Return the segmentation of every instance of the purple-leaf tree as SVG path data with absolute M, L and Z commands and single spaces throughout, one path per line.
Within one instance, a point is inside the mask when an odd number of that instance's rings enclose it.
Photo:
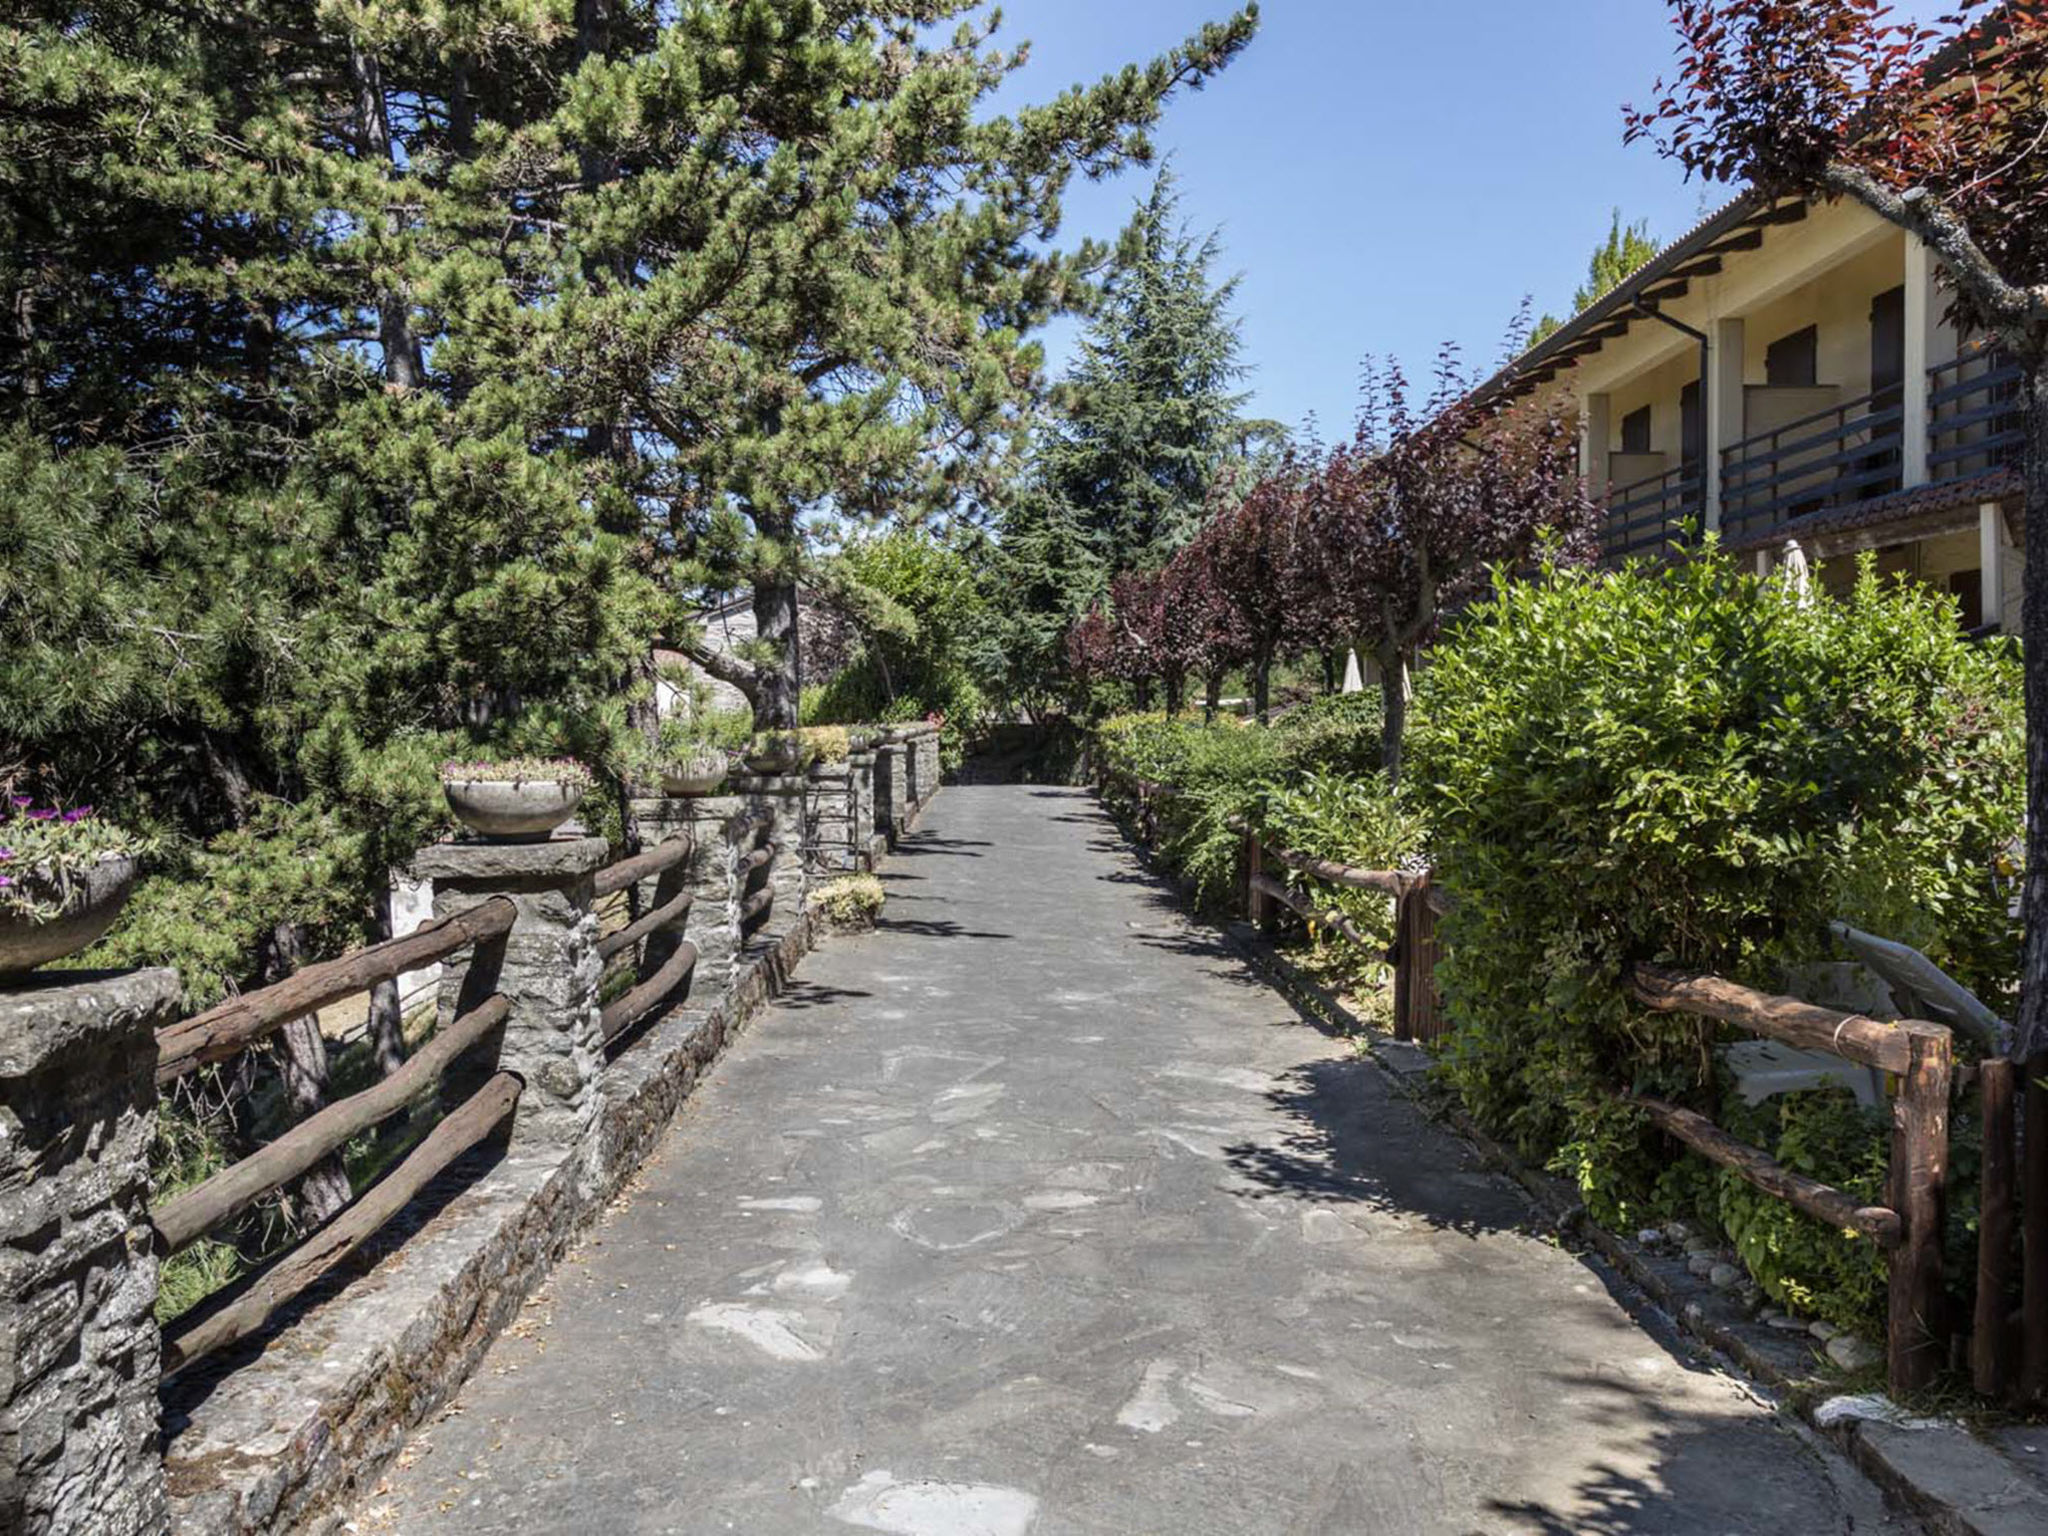
M 1314 578 L 1340 622 L 1376 658 L 1383 694 L 1382 762 L 1390 784 L 1399 781 L 1412 660 L 1449 612 L 1482 589 L 1493 567 L 1521 565 L 1548 539 L 1561 559 L 1591 559 L 1598 516 L 1576 474 L 1574 423 L 1565 402 L 1522 402 L 1502 410 L 1475 405 L 1465 389 L 1453 348 L 1440 353 L 1436 386 L 1419 406 L 1403 373 L 1395 364 L 1367 367 L 1364 404 L 1353 440 L 1332 449 L 1310 487 L 1308 525 Z
M 1305 561 L 1304 519 L 1310 479 L 1306 466 L 1291 458 L 1256 482 L 1235 509 L 1214 516 L 1189 549 L 1200 547 L 1207 567 L 1207 588 L 1227 612 L 1215 632 L 1233 637 L 1239 658 L 1251 671 L 1255 716 L 1264 721 L 1269 708 L 1271 670 L 1275 661 L 1304 641 L 1303 622 L 1303 588 L 1310 573 Z

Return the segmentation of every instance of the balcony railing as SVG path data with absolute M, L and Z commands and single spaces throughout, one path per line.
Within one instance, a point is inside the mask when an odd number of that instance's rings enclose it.
M 1679 545 L 1686 522 L 1700 520 L 1703 504 L 1703 481 L 1699 464 L 1687 464 L 1654 477 L 1615 488 L 1609 495 L 1602 535 L 1602 555 L 1607 563 L 1617 563 L 1633 556 L 1662 556 Z
M 1902 392 L 1895 387 L 1837 405 L 1750 437 L 1723 450 L 1721 527 L 1725 538 L 1736 539 L 1766 531 L 1794 517 L 1887 493 L 1901 486 Z
M 1955 360 L 1928 369 L 1930 450 L 1928 466 L 1930 478 L 1937 481 L 1960 478 L 2018 462 L 2023 438 L 2020 410 L 2021 369 L 2007 354 L 1993 347 L 1980 347 Z

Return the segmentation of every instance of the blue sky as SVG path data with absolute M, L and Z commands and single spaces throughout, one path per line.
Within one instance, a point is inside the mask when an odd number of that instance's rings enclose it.
M 1668 239 L 1727 194 L 1691 183 L 1647 146 L 1622 146 L 1621 103 L 1642 98 L 1672 57 L 1673 35 L 1660 0 L 1265 0 L 1261 33 L 1244 55 L 1205 90 L 1176 99 L 1156 139 L 1173 156 L 1190 222 L 1220 228 L 1227 268 L 1243 272 L 1239 302 L 1253 411 L 1296 426 L 1313 411 L 1326 438 L 1349 430 L 1360 359 L 1390 353 L 1421 370 L 1446 338 L 1489 367 L 1521 296 L 1561 315 L 1615 206 Z M 1032 40 L 1032 61 L 1003 91 L 1005 104 L 1037 99 L 1159 51 L 1228 9 L 1227 0 L 1006 0 L 1002 41 Z M 1110 235 L 1125 221 L 1149 176 L 1130 173 L 1114 182 L 1076 185 L 1067 202 L 1065 236 Z M 1050 337 L 1057 358 L 1070 332 Z

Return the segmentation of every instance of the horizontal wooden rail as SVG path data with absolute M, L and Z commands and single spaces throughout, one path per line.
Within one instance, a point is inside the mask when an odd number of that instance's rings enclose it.
M 625 927 L 600 939 L 597 948 L 600 960 L 608 960 L 650 934 L 661 930 L 683 920 L 693 907 L 694 892 L 685 890 L 649 911 Z
M 773 861 L 778 851 L 777 847 L 771 844 L 753 850 L 738 861 L 738 873 L 743 880 L 757 870 Z
M 246 1210 L 260 1198 L 305 1173 L 354 1136 L 403 1109 L 467 1051 L 502 1025 L 509 1011 L 509 999 L 496 994 L 442 1029 L 392 1074 L 370 1088 L 320 1110 L 262 1148 L 164 1203 L 152 1215 L 163 1252 L 174 1253 Z
M 1714 1162 L 1739 1174 L 1748 1182 L 1834 1229 L 1860 1233 L 1889 1248 L 1899 1243 L 1902 1228 L 1898 1214 L 1889 1207 L 1864 1205 L 1845 1193 L 1784 1166 L 1764 1152 L 1734 1138 L 1699 1113 L 1648 1096 L 1631 1096 L 1625 1101 L 1643 1110 L 1656 1125 Z
M 258 1274 L 228 1300 L 193 1322 L 175 1321 L 163 1339 L 162 1368 L 166 1376 L 261 1330 L 276 1309 L 305 1290 L 372 1237 L 448 1166 L 486 1140 L 513 1109 L 523 1086 L 517 1074 L 501 1071 L 440 1122 L 429 1135 L 390 1172 L 312 1236 Z
M 1384 953 L 1382 946 L 1376 946 L 1339 911 L 1334 909 L 1320 910 L 1307 900 L 1305 895 L 1287 884 L 1261 872 L 1255 872 L 1250 879 L 1254 889 L 1286 905 L 1307 920 L 1332 928 L 1353 944 L 1366 949 Z
M 608 1043 L 636 1023 L 671 994 L 697 963 L 699 952 L 697 944 L 684 940 L 656 972 L 602 1010 L 600 1021 L 603 1038 Z
M 595 877 L 595 892 L 600 898 L 626 889 L 645 879 L 660 873 L 687 857 L 695 844 L 690 835 L 683 834 L 666 840 L 655 847 L 601 869 Z
M 1397 899 L 1426 880 L 1427 876 L 1414 872 L 1367 869 L 1323 859 L 1282 848 L 1265 847 L 1266 856 L 1276 862 L 1329 883 L 1351 888 L 1373 890 Z
M 1913 1035 L 1932 1030 L 1947 1038 L 1946 1027 L 1917 1021 L 1881 1021 L 1751 989 L 1717 977 L 1685 974 L 1660 967 L 1636 964 L 1626 976 L 1627 990 L 1638 1002 L 1658 1011 L 1682 1011 L 1727 1022 L 1745 1030 L 1803 1048 L 1827 1051 L 1894 1074 L 1905 1072 L 1911 1063 Z
M 775 889 L 772 885 L 766 885 L 746 898 L 739 909 L 739 921 L 743 925 L 768 909 L 774 901 Z
M 280 982 L 242 995 L 158 1032 L 157 1082 L 167 1082 L 207 1064 L 229 1059 L 291 1020 L 370 989 L 375 984 L 444 959 L 462 947 L 509 932 L 517 913 L 510 898 L 495 896 L 459 915 L 423 926 L 412 934 L 375 944 L 336 959 L 309 965 Z

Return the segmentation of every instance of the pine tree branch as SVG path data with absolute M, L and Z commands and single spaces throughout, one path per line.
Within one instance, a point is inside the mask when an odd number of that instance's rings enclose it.
M 756 701 L 761 682 L 757 669 L 726 652 L 715 650 L 696 640 L 670 639 L 656 642 L 664 648 L 676 650 L 713 678 L 737 688 L 751 701 Z

